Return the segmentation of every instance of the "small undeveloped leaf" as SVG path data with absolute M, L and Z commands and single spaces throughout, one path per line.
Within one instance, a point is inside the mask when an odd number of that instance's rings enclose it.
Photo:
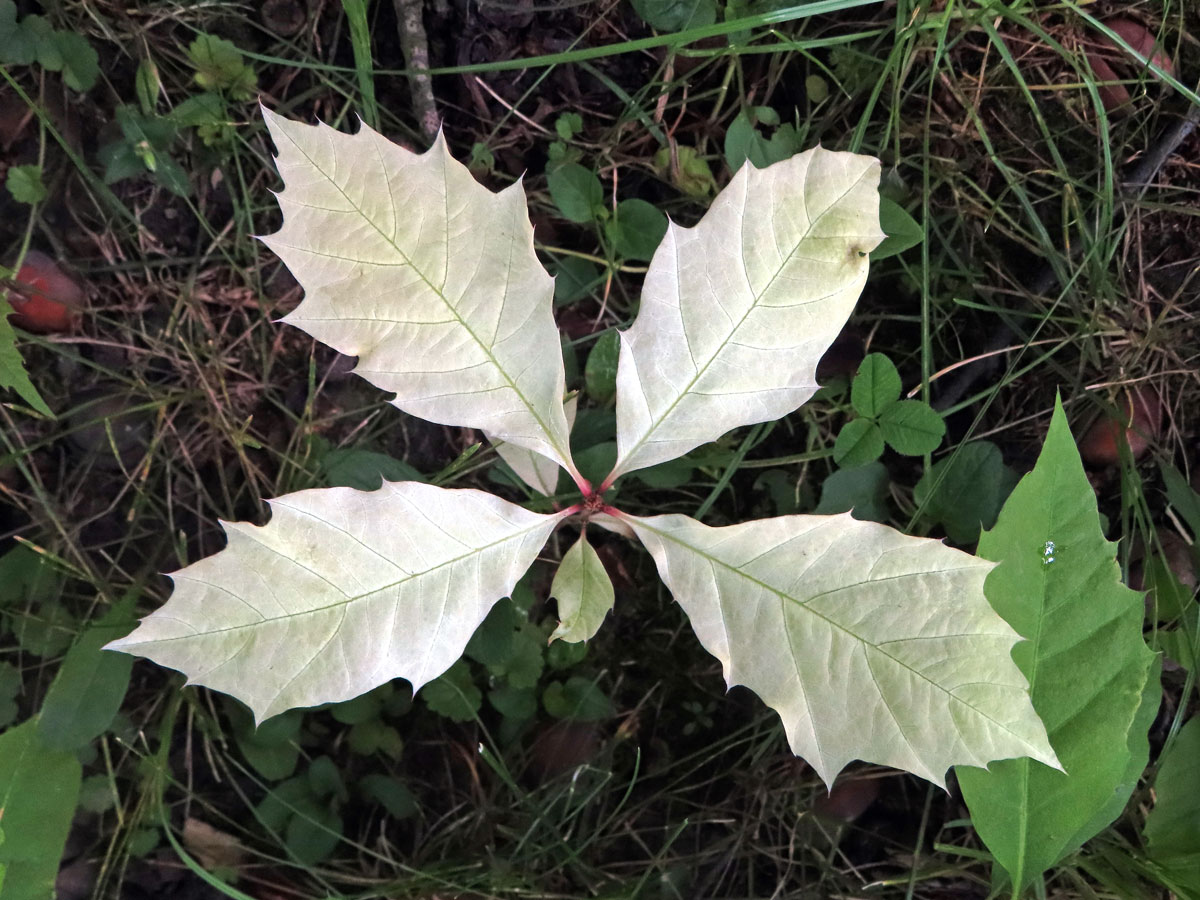
M 896 403 L 900 397 L 902 386 L 899 374 L 895 366 L 888 357 L 881 353 L 873 353 L 865 357 L 851 385 L 851 401 L 854 408 L 861 416 L 874 417 L 879 415 L 888 407 Z
M 420 157 L 399 147 L 364 125 L 355 136 L 293 122 L 263 111 L 279 151 L 277 166 L 288 187 L 277 196 L 283 213 L 283 228 L 262 240 L 284 261 L 306 291 L 304 302 L 284 319 L 344 354 L 360 357 L 356 372 L 384 390 L 397 392 L 392 402 L 408 413 L 443 424 L 471 427 L 548 457 L 572 471 L 563 406 L 565 376 L 552 314 L 553 281 L 535 257 L 524 193 L 519 182 L 496 195 L 477 183 L 466 168 L 452 158 L 442 138 Z
M 941 443 L 946 431 L 945 423 L 941 416 L 926 403 L 916 400 L 902 400 L 887 407 L 881 412 L 878 421 L 883 438 L 889 446 L 904 455 L 920 455 L 931 452 Z
M 1195 896 L 1200 890 L 1200 716 L 1193 716 L 1181 729 L 1163 757 L 1155 783 L 1155 805 L 1147 817 L 1144 832 L 1149 858 L 1164 870 L 1179 897 Z
M 614 588 L 598 555 L 582 533 L 577 541 L 564 556 L 557 571 L 551 587 L 551 596 L 557 600 L 560 623 L 549 638 L 575 642 L 586 641 L 595 635 L 614 603 Z
M 444 489 L 413 482 L 399 482 L 369 493 L 337 488 L 297 492 L 272 501 L 273 519 L 265 526 L 226 522 L 227 548 L 172 575 L 177 589 L 166 605 L 143 620 L 133 635 L 107 645 L 185 672 L 190 681 L 231 694 L 249 705 L 259 721 L 291 708 L 348 700 L 398 676 L 408 679 L 416 689 L 445 671 L 462 653 L 469 638 L 495 602 L 508 594 L 533 561 L 561 515 L 538 515 L 481 491 Z
M 694 229 L 671 224 L 647 272 L 638 318 L 623 334 L 617 381 L 619 459 L 609 481 L 621 474 L 674 458 L 741 425 L 776 419 L 796 409 L 816 391 L 815 365 L 843 326 L 866 280 L 868 253 L 882 238 L 877 219 L 879 162 L 867 157 L 814 149 L 762 170 L 744 165 Z
M 1016 647 L 1013 659 L 1030 680 L 1032 700 L 1066 773 L 1027 758 L 996 762 L 987 770 L 963 769 L 958 779 L 977 831 L 1018 889 L 1023 891 L 1049 867 L 1110 823 L 1094 821 L 1098 811 L 1111 809 L 1115 790 L 1129 793 L 1130 732 L 1154 658 L 1142 639 L 1143 606 L 1140 596 L 1122 584 L 1113 545 L 1101 533 L 1095 497 L 1059 403 L 1035 469 L 1014 489 L 994 528 L 980 538 L 979 555 L 1000 563 L 987 580 L 986 593 L 997 611 L 1027 640 Z M 1135 767 L 1143 769 L 1148 748 L 1142 734 L 1142 755 Z
M 986 604 L 981 585 L 992 564 L 929 540 L 910 537 L 877 524 L 842 516 L 790 516 L 713 529 L 685 516 L 624 517 L 653 555 L 661 577 L 686 612 L 701 643 L 721 661 L 727 684 L 747 686 L 780 714 L 793 752 L 805 758 L 828 785 L 853 758 L 906 769 L 941 786 L 951 764 L 983 765 L 993 759 L 1030 755 L 1054 765 L 1055 757 L 1029 699 L 1027 682 L 1009 655 L 1018 635 Z

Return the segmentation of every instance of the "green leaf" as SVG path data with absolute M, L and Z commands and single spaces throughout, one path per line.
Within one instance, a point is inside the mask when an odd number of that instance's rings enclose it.
M 699 199 L 705 199 L 716 190 L 716 182 L 708 163 L 692 146 L 676 145 L 672 156 L 671 148 L 665 147 L 656 152 L 653 161 L 655 168 L 664 175 L 669 176 L 678 189 L 689 196 Z
M 55 31 L 54 38 L 57 50 L 63 61 L 62 69 L 64 82 L 72 89 L 81 92 L 89 91 L 97 82 L 99 75 L 99 60 L 97 52 L 82 34 L 72 31 Z
M 16 621 L 13 630 L 18 643 L 23 650 L 35 656 L 43 658 L 54 657 L 60 654 L 70 646 L 76 635 L 77 623 L 68 609 L 57 598 L 42 603 Z
M 1154 657 L 1142 640 L 1143 605 L 1140 596 L 1122 585 L 1114 545 L 1103 539 L 1093 490 L 1087 478 L 1059 402 L 1035 469 L 1014 489 L 993 530 L 981 535 L 979 556 L 999 562 L 984 587 L 995 609 L 1026 641 L 1015 648 L 1013 658 L 1030 681 L 1032 699 L 1066 773 L 1029 759 L 999 761 L 986 770 L 959 769 L 959 781 L 977 831 L 1016 887 L 1023 891 L 1046 870 L 1094 834 L 1082 831 L 1090 823 L 1097 831 L 1109 823 L 1094 821 L 1098 810 L 1111 808 L 1114 791 L 1133 790 L 1125 775 L 1131 765 L 1130 730 L 1141 703 Z M 1140 772 L 1146 761 L 1144 755 L 1135 763 Z
M 895 366 L 888 357 L 881 353 L 873 353 L 864 358 L 851 385 L 851 404 L 861 416 L 876 417 L 899 400 L 902 387 L 900 376 Z
M 358 786 L 363 795 L 381 804 L 393 818 L 400 819 L 412 818 L 419 810 L 415 798 L 410 789 L 396 778 L 372 772 L 359 779 Z
M 14 311 L 5 296 L 0 301 L 0 388 L 13 390 L 29 405 L 43 415 L 53 419 L 54 415 L 30 380 L 23 360 L 17 348 L 17 336 L 7 317 Z
M 550 682 L 543 693 L 542 702 L 548 713 L 555 718 L 579 721 L 597 721 L 610 717 L 612 713 L 611 701 L 591 679 L 574 675 L 565 682 Z
M 6 180 L 6 187 L 11 196 L 18 202 L 29 205 L 33 205 L 41 202 L 47 197 L 47 191 L 42 179 L 42 171 L 40 166 L 35 164 L 13 166 L 9 168 Z
M 346 790 L 339 770 L 334 762 L 327 756 L 318 756 L 311 761 L 307 773 L 307 777 L 313 795 L 321 799 L 330 798 L 336 798 L 344 801 L 347 797 Z
M 440 674 L 461 655 L 470 636 L 496 601 L 508 594 L 533 561 L 562 515 L 538 515 L 480 491 L 443 489 L 414 482 L 398 482 L 366 494 L 343 487 L 299 492 L 273 500 L 270 524 L 226 523 L 227 549 L 174 573 L 175 591 L 166 605 L 145 619 L 130 636 L 107 645 L 185 672 L 191 681 L 228 693 L 249 705 L 259 721 L 292 708 L 348 700 L 395 677 L 408 678 L 415 690 Z
M 792 751 L 806 759 L 828 785 L 853 758 L 903 768 L 942 786 L 948 766 L 1029 754 L 1052 765 L 1056 760 L 1029 699 L 1027 682 L 1008 654 L 1019 636 L 987 605 L 981 586 L 992 565 L 932 540 L 910 537 L 876 524 L 841 516 L 790 516 L 713 529 L 679 514 L 645 518 L 621 516 L 648 548 L 667 587 L 686 612 L 702 645 L 721 661 L 727 685 L 745 684 L 781 715 Z
M 245 62 L 242 52 L 230 41 L 202 32 L 188 47 L 187 54 L 196 71 L 193 79 L 203 89 L 226 91 L 233 99 L 244 100 L 250 99 L 257 84 L 256 74 Z
M 518 688 L 506 683 L 490 691 L 488 695 L 489 703 L 505 717 L 520 722 L 527 721 L 535 716 L 538 708 L 536 695 L 532 689 L 526 688 Z
M 295 772 L 299 757 L 299 739 L 303 716 L 299 710 L 293 710 L 272 718 L 256 727 L 252 716 L 242 704 L 230 700 L 224 705 L 231 721 L 234 738 L 247 762 L 267 781 L 278 781 L 289 777 Z
M 981 528 L 990 528 L 995 522 L 1001 508 L 1018 481 L 1018 475 L 1004 463 L 1000 449 L 989 441 L 976 441 L 959 447 L 949 456 L 936 462 L 919 480 L 914 490 L 914 499 L 929 518 L 942 524 L 951 540 L 960 544 L 972 544 L 978 539 Z
M 595 173 L 577 163 L 566 163 L 550 169 L 547 174 L 548 187 L 553 201 L 563 216 L 570 221 L 582 224 L 590 223 L 595 217 L 598 209 L 603 209 L 604 198 L 603 189 Z
M 554 267 L 555 280 L 554 301 L 556 306 L 568 305 L 586 296 L 604 282 L 605 273 L 596 263 L 573 256 L 563 256 Z
M 840 469 L 825 479 L 822 485 L 820 502 L 813 512 L 818 515 L 830 515 L 851 511 L 858 520 L 884 522 L 887 518 L 887 508 L 886 503 L 890 478 L 888 471 L 882 463 L 872 462 L 859 467 Z
M 102 652 L 103 645 L 127 634 L 133 626 L 133 608 L 139 593 L 131 591 L 95 624 L 86 630 L 67 653 L 43 701 L 38 723 L 38 735 L 42 743 L 51 749 L 72 752 L 85 746 L 108 730 L 119 710 L 129 683 L 133 659 L 127 655 Z
M 647 201 L 635 198 L 621 201 L 617 206 L 615 215 L 607 224 L 608 236 L 619 256 L 637 260 L 650 260 L 666 232 L 669 223 L 666 215 Z
M 539 628 L 526 620 L 515 634 L 512 654 L 502 663 L 489 666 L 489 671 L 494 677 L 506 679 L 510 686 L 523 689 L 531 688 L 536 685 L 544 668 L 544 650 L 546 643 L 545 635 Z
M 716 0 L 632 0 L 632 5 L 639 16 L 656 30 L 666 32 L 674 32 L 713 24 L 716 20 L 717 10 Z
M 457 722 L 473 721 L 479 711 L 482 703 L 482 694 L 472 679 L 470 668 L 466 662 L 459 660 L 438 678 L 429 683 L 422 695 L 425 703 L 433 712 Z
M 308 867 L 316 866 L 332 854 L 341 840 L 343 825 L 341 818 L 333 809 L 311 797 L 299 799 L 296 805 L 296 810 L 288 822 L 285 832 L 286 847 L 300 865 Z
M 187 98 L 173 108 L 169 116 L 170 121 L 182 128 L 190 127 L 194 128 L 219 125 L 228 121 L 229 115 L 224 99 L 218 93 L 204 92 Z
M 916 456 L 931 452 L 939 446 L 945 434 L 945 423 L 941 416 L 927 404 L 918 400 L 902 400 L 882 410 L 878 422 L 884 441 L 900 454 Z
M 550 595 L 557 600 L 560 623 L 550 637 L 551 641 L 559 639 L 570 642 L 588 641 L 596 634 L 614 603 L 614 589 L 602 562 L 583 533 L 564 556 L 553 580 Z
M 1200 891 L 1200 716 L 1194 716 L 1178 732 L 1175 739 L 1163 755 L 1155 784 L 1155 805 L 1147 817 L 1144 832 L 1149 857 L 1165 874 L 1179 897 L 1193 897 Z
M 379 718 L 385 702 L 391 697 L 394 689 L 390 683 L 385 683 L 374 690 L 348 701 L 333 705 L 329 710 L 332 717 L 337 721 L 343 724 L 353 725 Z
M 408 463 L 385 454 L 360 448 L 341 448 L 327 451 L 320 459 L 320 467 L 325 484 L 331 487 L 347 487 L 362 491 L 374 491 L 379 489 L 384 481 L 392 482 L 403 481 L 426 481 L 425 477 Z
M 582 131 L 583 125 L 582 116 L 577 112 L 566 112 L 558 116 L 555 122 L 555 130 L 560 139 L 564 141 L 569 141 L 577 134 Z
M 593 346 L 588 356 L 584 371 L 585 383 L 588 395 L 599 403 L 606 404 L 614 398 L 616 393 L 616 379 L 620 346 L 620 336 L 614 329 L 603 333 Z
M 880 225 L 887 237 L 871 253 L 871 259 L 876 262 L 902 252 L 921 243 L 924 239 L 924 231 L 921 225 L 902 207 L 891 199 L 880 196 Z
M 646 274 L 639 314 L 632 328 L 622 333 L 617 407 L 619 459 L 609 481 L 621 474 L 680 456 L 740 425 L 776 419 L 796 409 L 816 391 L 815 369 L 820 357 L 840 331 L 866 281 L 868 252 L 882 236 L 877 227 L 878 160 L 817 148 L 763 170 L 743 166 L 694 229 L 671 224 Z
M 45 900 L 53 895 L 60 862 L 74 815 L 81 785 L 81 766 L 73 754 L 47 748 L 38 741 L 36 722 L 31 720 L 0 734 L 0 830 L 0 872 L 3 876 L 3 900 Z
M 14 0 L 0 0 L 0 64 L 9 65 L 28 65 L 35 61 L 36 55 L 36 48 L 31 38 L 17 21 L 17 9 Z
M 857 468 L 877 460 L 884 450 L 883 436 L 878 425 L 870 419 L 860 418 L 846 422 L 835 441 L 833 456 L 835 463 L 846 468 Z
M 288 187 L 278 195 L 284 226 L 262 240 L 283 259 L 306 292 L 303 303 L 283 319 L 344 354 L 360 358 L 355 371 L 383 390 L 396 392 L 392 403 L 408 413 L 442 424 L 481 429 L 498 439 L 538 452 L 573 472 L 568 449 L 568 426 L 563 409 L 565 374 L 558 348 L 558 333 L 552 317 L 553 281 L 538 262 L 520 182 L 494 195 L 451 157 L 442 137 L 420 157 L 399 147 L 364 125 L 356 135 L 344 135 L 326 126 L 306 126 L 263 112 L 278 150 L 277 165 Z
M 483 665 L 491 666 L 504 665 L 516 652 L 516 634 L 528 620 L 526 614 L 519 610 L 510 599 L 503 599 L 497 603 L 472 635 L 465 649 L 466 655 Z
M 732 171 L 736 171 L 748 160 L 756 167 L 763 168 L 789 158 L 801 149 L 800 138 L 794 126 L 790 124 L 780 126 L 780 117 L 774 109 L 765 106 L 744 109 L 738 113 L 726 133 L 724 151 L 727 163 Z M 765 138 L 756 127 L 757 123 L 777 127 L 770 138 Z
M 0 661 L 0 729 L 6 728 L 17 717 L 18 709 L 15 700 L 21 690 L 23 682 L 20 671 L 10 663 Z

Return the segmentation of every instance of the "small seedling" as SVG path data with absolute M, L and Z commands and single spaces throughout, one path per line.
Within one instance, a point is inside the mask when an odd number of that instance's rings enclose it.
M 844 325 L 867 278 L 870 252 L 880 241 L 877 159 L 816 148 L 764 169 L 742 167 L 695 228 L 669 227 L 649 266 L 636 322 L 621 335 L 616 381 L 617 459 L 607 475 L 589 484 L 568 448 L 574 406 L 564 405 L 565 375 L 553 310 L 554 282 L 537 260 L 520 183 L 493 195 L 451 157 L 443 139 L 418 157 L 364 126 L 352 136 L 267 115 L 286 188 L 279 196 L 285 224 L 265 240 L 306 288 L 305 301 L 284 320 L 359 361 L 357 370 L 412 416 L 484 431 L 516 473 L 534 489 L 549 494 L 563 468 L 581 493 L 577 502 L 543 515 L 479 490 L 452 490 L 412 481 L 386 482 L 376 491 L 335 488 L 301 491 L 274 500 L 269 524 L 226 523 L 228 547 L 175 573 L 174 596 L 128 637 L 108 645 L 183 671 L 190 680 L 241 698 L 261 721 L 293 708 L 348 700 L 397 677 L 419 689 L 454 665 L 493 606 L 512 591 L 556 528 L 571 523 L 582 531 L 554 585 L 564 640 L 587 640 L 614 603 L 611 585 L 586 536 L 591 525 L 641 540 L 704 646 L 721 661 L 727 683 L 747 685 L 781 715 L 791 747 L 829 783 L 854 758 L 900 767 L 942 785 L 947 767 L 1021 755 L 1058 765 L 1010 652 L 1019 637 L 989 606 L 982 588 L 992 562 L 849 515 L 787 516 L 716 528 L 683 515 L 634 516 L 612 506 L 613 484 L 621 477 L 677 458 L 735 428 L 786 416 L 813 396 L 817 361 Z M 571 715 L 594 705 L 583 685 L 566 679 L 551 714 Z

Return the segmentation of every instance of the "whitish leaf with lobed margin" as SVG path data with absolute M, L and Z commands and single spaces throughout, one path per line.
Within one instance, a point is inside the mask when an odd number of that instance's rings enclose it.
M 558 639 L 573 643 L 589 640 L 596 634 L 614 604 L 615 594 L 612 583 L 597 553 L 587 540 L 585 534 L 581 534 L 578 540 L 563 557 L 551 586 L 551 596 L 557 600 L 560 623 L 550 637 L 551 641 Z
M 301 491 L 270 501 L 273 516 L 268 524 L 224 523 L 229 542 L 224 550 L 172 574 L 176 587 L 169 602 L 146 618 L 130 636 L 106 645 L 184 672 L 190 681 L 230 694 L 249 706 L 259 721 L 292 708 L 349 700 L 395 677 L 407 678 L 415 690 L 446 670 L 461 655 L 471 635 L 497 600 L 508 595 L 533 561 L 562 515 L 538 515 L 482 491 L 445 489 L 414 482 L 386 483 L 376 492 L 337 488 Z
M 617 463 L 606 484 L 623 473 L 676 458 L 740 425 L 774 420 L 793 411 L 814 394 L 816 363 L 841 330 L 866 282 L 869 252 L 884 238 L 878 219 L 879 162 L 875 158 L 815 148 L 761 170 L 744 164 L 694 229 L 671 224 L 652 261 L 645 279 L 639 315 L 631 328 L 622 334 L 617 377 Z
M 568 426 L 563 411 L 565 377 L 553 315 L 553 280 L 536 259 L 523 189 L 519 182 L 496 194 L 477 183 L 465 167 L 452 158 L 441 135 L 429 152 L 418 155 L 401 148 L 363 124 L 355 135 L 293 122 L 263 110 L 278 150 L 277 165 L 286 187 L 277 197 L 284 217 L 280 231 L 261 239 L 283 260 L 305 290 L 305 301 L 284 319 L 346 355 L 359 356 L 356 372 L 382 389 L 395 392 L 394 405 L 409 413 L 442 424 L 475 428 L 554 460 L 576 476 L 568 448 Z
M 957 764 L 981 766 L 994 759 L 1030 755 L 1053 766 L 1057 761 L 1030 701 L 1027 682 L 1009 655 L 1019 637 L 988 605 L 981 587 L 993 564 L 929 540 L 907 536 L 889 527 L 842 516 L 790 516 L 713 529 L 685 516 L 623 517 L 653 555 L 660 575 L 687 614 L 701 644 L 721 661 L 727 684 L 748 686 L 781 716 L 792 750 L 809 762 L 828 785 L 853 758 L 905 769 L 942 786 L 947 768 Z

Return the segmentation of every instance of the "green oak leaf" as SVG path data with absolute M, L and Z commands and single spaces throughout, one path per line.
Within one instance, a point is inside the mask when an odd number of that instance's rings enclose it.
M 1143 603 L 1140 595 L 1122 585 L 1114 545 L 1103 538 L 1093 490 L 1086 476 L 1061 403 L 1057 405 L 1036 467 L 1015 487 L 994 528 L 980 537 L 979 556 L 999 562 L 984 587 L 993 606 L 1026 641 L 1015 648 L 1013 658 L 1030 681 L 1031 698 L 1066 773 L 1031 759 L 999 760 L 986 769 L 959 769 L 959 781 L 977 831 L 1018 890 L 1025 891 L 1043 872 L 1110 823 L 1095 820 L 1100 809 L 1119 815 L 1120 807 L 1111 808 L 1115 791 L 1127 798 L 1133 787 L 1126 770 L 1144 768 L 1148 747 L 1142 739 L 1132 760 L 1131 731 L 1155 657 L 1142 640 Z

